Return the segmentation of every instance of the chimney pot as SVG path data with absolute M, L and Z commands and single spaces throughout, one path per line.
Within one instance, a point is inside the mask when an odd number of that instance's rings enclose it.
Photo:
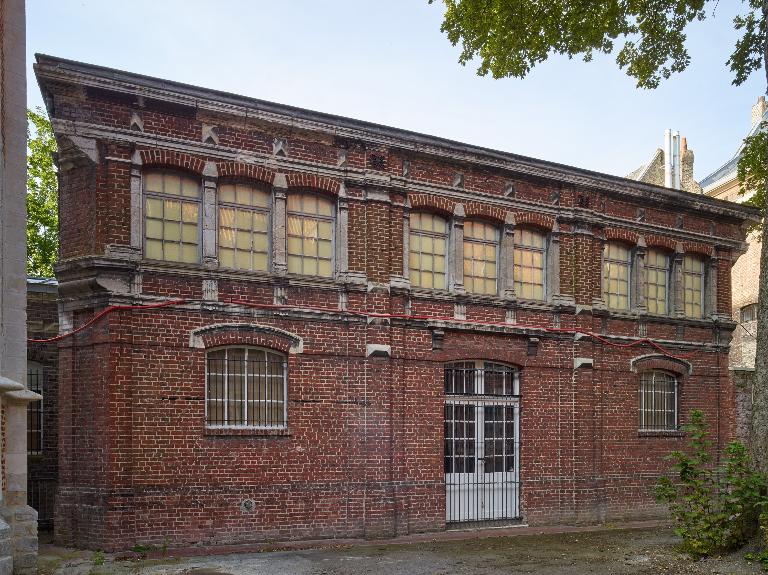
M 768 105 L 766 102 L 765 96 L 760 96 L 755 104 L 752 108 L 752 119 L 751 125 L 753 126 L 760 122 L 768 109 Z

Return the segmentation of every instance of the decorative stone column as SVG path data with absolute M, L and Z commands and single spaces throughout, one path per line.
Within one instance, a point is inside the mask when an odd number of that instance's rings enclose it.
M 675 252 L 673 256 L 671 277 L 672 285 L 673 317 L 685 317 L 683 278 L 683 265 L 684 253 L 682 245 L 679 241 L 676 245 Z
M 451 247 L 450 251 L 452 258 L 452 274 L 450 286 L 451 291 L 458 294 L 464 294 L 465 290 L 463 280 L 463 258 L 464 228 L 465 212 L 463 204 L 458 204 L 455 206 L 451 225 L 452 227 L 450 237 Z
M 139 152 L 135 151 L 132 156 L 130 172 L 131 176 L 130 181 L 130 213 L 131 217 L 130 240 L 130 245 L 131 249 L 136 255 L 141 256 L 143 249 L 143 239 L 144 235 L 143 228 L 144 221 L 143 212 L 142 173 L 142 160 Z
M 559 222 L 555 221 L 551 232 L 549 235 L 549 243 L 546 255 L 546 271 L 545 282 L 546 294 L 547 300 L 558 305 L 574 305 L 574 300 L 573 296 L 563 296 L 560 292 L 560 267 L 561 237 L 562 233 L 559 226 Z
M 204 267 L 211 269 L 218 268 L 217 238 L 217 188 L 218 172 L 215 163 L 208 161 L 205 165 L 203 171 L 202 224 L 202 254 Z
M 720 318 L 717 307 L 718 275 L 718 269 L 719 259 L 714 256 L 707 260 L 706 267 L 706 274 L 704 287 L 705 291 L 706 301 L 703 316 L 706 317 Z M 727 315 L 725 319 L 731 319 Z
M 502 231 L 501 246 L 500 263 L 502 267 L 500 276 L 502 283 L 500 292 L 505 300 L 516 300 L 516 295 L 514 281 L 514 236 L 516 223 L 514 213 L 508 211 L 505 216 L 505 220 Z
M 272 270 L 274 274 L 281 275 L 285 275 L 287 271 L 287 250 L 286 237 L 287 217 L 286 213 L 287 191 L 288 188 L 286 176 L 281 173 L 277 173 L 274 178 L 272 188 L 273 205 L 272 220 Z
M 592 304 L 593 309 L 598 310 L 607 310 L 607 304 L 603 297 L 603 276 L 605 267 L 604 262 L 605 247 L 607 240 L 602 233 L 599 237 L 596 238 L 596 243 L 599 251 L 598 266 L 598 296 L 593 297 Z
M 637 241 L 634 256 L 634 264 L 632 272 L 633 278 L 632 289 L 634 293 L 634 309 L 637 313 L 644 314 L 647 312 L 647 307 L 645 289 L 647 279 L 646 274 L 646 263 L 647 245 L 644 238 L 640 236 Z
M 337 216 L 335 234 L 335 248 L 336 270 L 337 278 L 345 282 L 349 270 L 348 253 L 348 220 L 349 208 L 348 197 L 345 185 L 342 183 L 339 190 L 337 200 Z

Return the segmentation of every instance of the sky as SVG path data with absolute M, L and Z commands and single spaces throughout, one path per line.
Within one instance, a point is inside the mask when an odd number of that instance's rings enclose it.
M 737 37 L 732 24 L 733 15 L 744 8 L 741 0 L 722 0 L 709 6 L 707 20 L 693 24 L 688 34 L 692 65 L 654 90 L 641 90 L 616 65 L 613 56 L 600 56 L 591 64 L 556 56 L 536 67 L 526 79 L 495 79 L 476 75 L 476 66 L 458 64 L 459 48 L 452 46 L 440 29 L 444 5 L 420 0 L 27 0 L 28 99 L 30 107 L 43 105 L 31 66 L 37 52 L 358 119 L 621 176 L 646 163 L 663 143 L 664 128 L 679 129 L 695 154 L 694 176 L 700 180 L 732 157 L 749 128 L 751 107 L 766 88 L 762 69 L 740 87 L 731 86 L 732 77 L 725 64 Z

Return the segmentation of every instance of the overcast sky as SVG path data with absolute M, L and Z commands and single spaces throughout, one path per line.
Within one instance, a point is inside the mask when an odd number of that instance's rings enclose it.
M 664 128 L 680 129 L 695 153 L 695 176 L 699 180 L 731 158 L 749 127 L 751 106 L 765 89 L 763 72 L 756 73 L 745 86 L 734 88 L 725 63 L 736 38 L 731 18 L 742 6 L 741 0 L 720 0 L 714 15 L 690 28 L 691 67 L 653 91 L 638 90 L 609 55 L 587 65 L 579 60 L 552 59 L 537 67 L 528 78 L 495 80 L 477 76 L 473 66 L 461 67 L 457 62 L 459 52 L 440 31 L 443 7 L 423 0 L 271 0 L 27 0 L 29 105 L 43 105 L 32 71 L 34 53 L 39 52 L 368 121 L 622 176 L 647 161 L 662 143 Z

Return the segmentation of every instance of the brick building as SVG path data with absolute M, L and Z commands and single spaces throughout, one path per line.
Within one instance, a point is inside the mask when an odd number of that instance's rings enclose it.
M 706 197 L 415 133 L 40 55 L 35 68 L 59 144 L 61 247 L 58 275 L 61 332 L 73 334 L 59 341 L 60 475 L 55 528 L 58 541 L 113 550 L 140 544 L 192 545 L 303 538 L 388 536 L 484 522 L 577 523 L 658 516 L 649 488 L 668 464 L 662 457 L 684 443 L 679 427 L 694 407 L 705 411 L 719 447 L 734 431 L 734 395 L 727 368 L 728 343 L 735 325 L 730 316 L 730 267 L 744 248 L 743 225 L 756 211 Z

